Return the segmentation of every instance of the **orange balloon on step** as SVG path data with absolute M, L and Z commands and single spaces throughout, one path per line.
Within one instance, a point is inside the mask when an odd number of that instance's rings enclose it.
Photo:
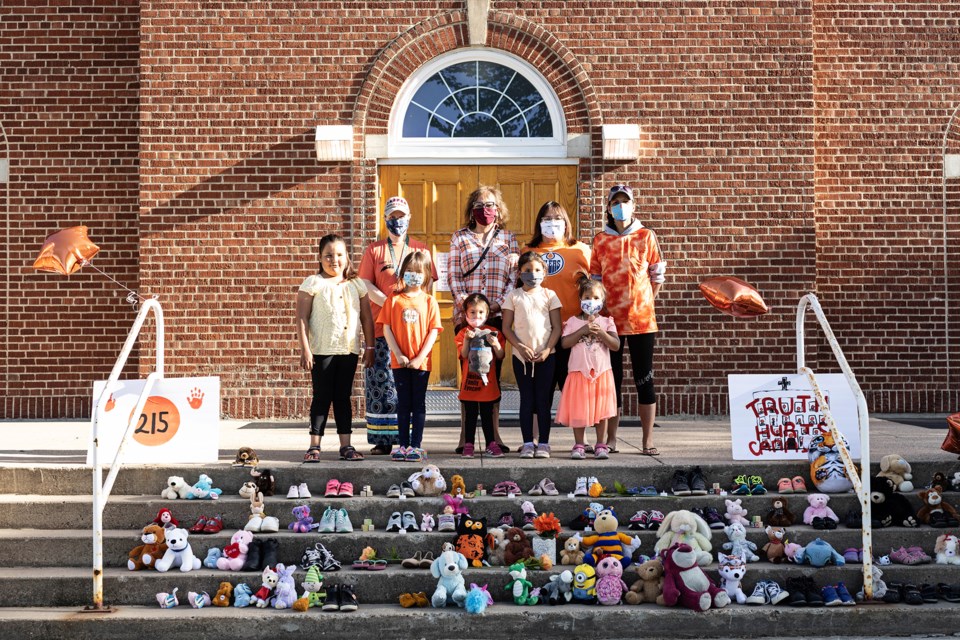
M 39 255 L 33 265 L 34 269 L 69 275 L 76 272 L 99 252 L 100 248 L 88 238 L 88 228 L 83 225 L 64 229 L 48 236 L 45 240 Z
M 700 284 L 700 289 L 704 296 L 711 305 L 723 312 L 733 316 L 742 318 L 759 316 L 768 312 L 768 308 L 759 292 L 752 286 L 743 280 L 730 276 L 722 276 L 709 279 Z

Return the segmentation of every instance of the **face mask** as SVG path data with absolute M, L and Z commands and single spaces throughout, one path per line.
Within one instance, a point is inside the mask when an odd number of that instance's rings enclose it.
M 558 239 L 562 237 L 565 230 L 565 222 L 562 220 L 542 220 L 540 224 L 542 236 L 553 239 Z
M 524 285 L 532 287 L 537 286 L 543 281 L 544 277 L 542 274 L 536 274 L 533 272 L 528 271 L 526 272 L 521 272 L 519 276 L 521 280 Z
M 626 203 L 618 203 L 611 206 L 611 213 L 614 219 L 619 221 L 623 221 L 631 217 L 634 210 L 633 204 L 628 202 Z
M 424 281 L 424 274 L 421 273 L 406 271 L 403 276 L 404 283 L 408 286 L 413 287 L 418 287 L 422 285 Z
M 476 318 L 468 318 L 467 321 L 468 325 L 473 328 L 479 328 L 484 325 L 486 319 Z
M 385 223 L 387 230 L 392 234 L 399 237 L 404 235 L 408 230 L 410 221 L 408 217 L 405 216 L 401 218 L 388 218 Z
M 587 300 L 581 300 L 580 305 L 583 312 L 587 315 L 596 315 L 602 309 L 603 301 L 599 300 L 589 299 Z
M 486 208 L 481 209 L 474 208 L 472 212 L 474 219 L 480 224 L 485 226 L 494 222 L 496 218 L 497 212 L 497 208 Z

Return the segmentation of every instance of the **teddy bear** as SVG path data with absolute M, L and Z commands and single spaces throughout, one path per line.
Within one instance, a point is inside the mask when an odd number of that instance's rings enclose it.
M 948 480 L 951 487 L 954 491 L 960 491 L 960 471 L 954 473 L 952 477 Z
M 625 603 L 630 604 L 654 603 L 663 606 L 663 566 L 660 558 L 654 558 L 633 566 L 638 577 L 624 597 Z
M 795 517 L 789 509 L 786 499 L 779 497 L 774 497 L 771 502 L 771 508 L 766 515 L 765 520 L 766 524 L 770 526 L 781 527 L 785 527 L 792 526 L 795 522 Z
M 919 524 L 916 518 L 915 513 L 906 496 L 895 491 L 892 480 L 885 477 L 875 476 L 871 482 L 871 507 L 872 527 L 877 528 L 883 528 L 893 526 L 917 527 Z
M 882 457 L 880 463 L 880 472 L 876 475 L 888 478 L 893 481 L 895 490 L 902 492 L 909 492 L 913 490 L 914 486 L 912 482 L 912 470 L 911 466 L 903 457 L 898 454 L 889 454 Z
M 183 477 L 179 476 L 169 476 L 167 480 L 166 486 L 159 496 L 165 499 L 186 499 L 191 492 L 191 488 Z
M 596 565 L 597 582 L 596 587 L 597 600 L 599 604 L 608 606 L 621 604 L 624 594 L 630 590 L 622 578 L 623 568 L 619 560 L 615 556 L 609 555 L 603 557 Z
M 960 523 L 960 516 L 955 508 L 943 499 L 942 487 L 938 485 L 926 490 L 919 491 L 918 495 L 923 505 L 917 514 L 917 520 L 936 528 L 955 527 Z
M 582 539 L 578 533 L 567 538 L 564 543 L 563 548 L 560 553 L 562 558 L 559 564 L 575 566 L 583 563 L 584 553 L 580 547 Z
M 458 475 L 454 475 L 451 477 L 450 488 L 450 495 L 453 497 L 467 498 L 465 482 L 462 476 Z
M 234 602 L 233 606 L 236 608 L 242 608 L 250 606 L 251 603 L 252 591 L 250 587 L 243 583 L 241 583 L 235 586 L 233 592 Z
M 509 566 L 514 564 L 521 560 L 534 557 L 531 543 L 522 529 L 516 527 L 512 527 L 506 531 L 505 538 L 507 543 L 504 549 L 503 561 L 505 566 Z
M 242 530 L 233 534 L 230 544 L 224 547 L 222 555 L 217 561 L 217 568 L 221 570 L 236 571 L 242 570 L 247 558 L 247 554 L 254 537 L 252 533 L 248 531 Z
M 810 525 L 817 530 L 829 530 L 836 529 L 839 521 L 838 517 L 828 505 L 830 497 L 822 493 L 816 493 L 807 495 L 807 499 L 809 506 L 804 510 L 803 523 Z
M 288 525 L 288 529 L 298 533 L 309 533 L 312 529 L 320 526 L 313 524 L 313 519 L 310 515 L 310 509 L 308 505 L 298 505 L 292 509 L 292 514 L 296 520 Z
M 195 556 L 188 540 L 188 532 L 183 529 L 176 528 L 167 531 L 165 535 L 167 546 L 165 553 L 160 559 L 156 560 L 154 565 L 157 571 L 165 572 L 174 567 L 180 567 L 181 572 L 187 572 L 201 568 L 201 560 Z
M 718 571 L 720 578 L 720 585 L 731 600 L 731 602 L 735 600 L 739 604 L 744 604 L 747 598 L 746 594 L 742 591 L 741 583 L 745 575 L 747 567 L 746 559 L 744 556 L 735 554 L 729 555 L 718 552 L 718 561 L 719 567 Z
M 698 564 L 699 552 L 688 544 L 677 543 L 661 551 L 660 555 L 664 570 L 663 600 L 665 605 L 671 607 L 679 605 L 697 611 L 705 611 L 711 608 L 721 608 L 729 604 L 730 599 L 725 591 L 714 584 Z
M 231 596 L 233 591 L 233 587 L 231 583 L 225 581 L 220 583 L 218 590 L 212 600 L 213 606 L 226 607 L 230 605 Z
M 296 569 L 296 565 L 286 566 L 282 563 L 278 563 L 275 567 L 278 577 L 278 581 L 275 590 L 272 604 L 275 609 L 288 609 L 292 608 L 297 599 L 296 586 L 293 576 Z
M 549 582 L 541 588 L 541 592 L 545 597 L 545 601 L 551 605 L 556 605 L 569 604 L 573 599 L 573 574 L 570 570 L 565 570 L 559 574 L 551 576 Z
M 487 531 L 486 518 L 476 518 L 466 515 L 461 518 L 456 531 L 458 535 L 455 542 L 456 551 L 462 554 L 474 568 L 482 567 L 485 555 L 485 546 Z
M 437 587 L 431 598 L 431 605 L 436 608 L 444 608 L 450 604 L 454 604 L 461 608 L 465 605 L 466 595 L 465 582 L 462 573 L 468 566 L 466 558 L 461 554 L 448 548 L 441 553 L 431 564 L 431 573 L 438 581 Z
M 167 546 L 165 539 L 164 530 L 161 526 L 152 524 L 143 528 L 141 536 L 142 544 L 130 551 L 128 555 L 128 569 L 134 571 L 146 568 L 155 568 L 156 561 L 164 556 Z
M 623 568 L 630 566 L 632 551 L 640 546 L 640 539 L 636 536 L 632 538 L 617 531 L 619 523 L 612 509 L 604 509 L 597 514 L 593 527 L 596 532 L 583 538 L 581 545 L 585 550 L 589 550 L 584 556 L 584 562 L 595 566 L 602 556 L 613 556 L 620 562 Z
M 255 450 L 249 447 L 239 447 L 235 460 L 232 466 L 237 467 L 257 467 L 259 464 L 259 459 Z
M 488 529 L 486 540 L 487 556 L 488 564 L 492 566 L 505 566 L 504 555 L 507 542 L 504 530 L 498 528 Z
M 781 527 L 768 526 L 764 529 L 768 537 L 768 541 L 762 548 L 769 562 L 776 564 L 782 563 L 788 560 L 785 550 L 785 545 L 787 541 L 787 533 L 785 528 Z
M 725 502 L 726 508 L 725 518 L 730 523 L 738 522 L 745 527 L 749 527 L 750 523 L 747 518 L 748 510 L 742 507 L 742 499 L 731 500 L 726 498 Z
M 657 530 L 657 542 L 654 549 L 658 554 L 678 543 L 686 544 L 692 547 L 697 556 L 697 563 L 701 566 L 709 565 L 713 561 L 711 540 L 712 532 L 706 522 L 699 516 L 688 510 L 676 510 L 667 514 Z
M 531 595 L 532 583 L 527 580 L 527 576 L 526 569 L 522 562 L 518 562 L 511 565 L 508 570 L 511 579 L 504 588 L 511 594 L 516 605 L 527 606 L 536 605 L 539 601 L 538 595 Z
M 279 581 L 279 574 L 269 566 L 266 566 L 261 573 L 262 584 L 259 590 L 250 597 L 250 604 L 260 608 L 268 608 L 273 592 Z
M 744 558 L 744 562 L 750 561 L 755 562 L 760 559 L 755 553 L 757 545 L 751 541 L 747 540 L 745 527 L 737 521 L 727 526 L 724 530 L 729 540 L 728 542 L 722 544 L 722 549 L 730 551 L 731 555 Z
M 941 564 L 960 565 L 960 541 L 955 535 L 943 534 L 937 537 L 934 549 L 937 564 Z
M 251 468 L 250 474 L 255 480 L 257 491 L 268 498 L 274 496 L 276 483 L 275 477 L 270 469 Z
M 213 481 L 207 474 L 201 474 L 196 484 L 190 490 L 186 498 L 188 499 L 211 500 L 217 500 L 222 493 L 222 489 L 217 488 L 213 488 Z
M 419 471 L 414 473 L 409 476 L 408 480 L 417 496 L 427 496 L 429 497 L 438 496 L 444 492 L 447 487 L 446 482 L 439 469 L 436 465 L 428 464 Z
M 819 538 L 817 538 L 804 547 L 800 547 L 792 556 L 794 562 L 798 564 L 809 564 L 815 567 L 821 567 L 825 566 L 831 562 L 837 566 L 845 566 L 845 561 L 842 555 L 833 548 L 830 544 Z

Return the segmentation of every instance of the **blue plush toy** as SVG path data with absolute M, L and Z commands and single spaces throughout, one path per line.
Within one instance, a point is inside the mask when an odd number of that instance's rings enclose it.
M 468 613 L 475 614 L 480 614 L 484 612 L 487 607 L 494 604 L 493 598 L 487 589 L 487 585 L 480 586 L 472 582 L 466 597 L 465 606 Z
M 201 474 L 197 482 L 190 490 L 186 498 L 190 499 L 217 500 L 222 493 L 222 489 L 217 488 L 213 488 L 212 478 L 205 474 Z
M 233 590 L 234 600 L 234 607 L 242 608 L 250 606 L 252 593 L 250 587 L 243 583 L 239 583 Z
M 203 566 L 213 569 L 217 569 L 217 560 L 222 556 L 222 552 L 218 547 L 209 549 L 206 557 L 203 562 Z
M 819 538 L 817 538 L 804 547 L 797 551 L 793 561 L 799 564 L 807 563 L 815 567 L 822 567 L 828 564 L 832 561 L 836 566 L 845 566 L 845 559 L 828 543 Z

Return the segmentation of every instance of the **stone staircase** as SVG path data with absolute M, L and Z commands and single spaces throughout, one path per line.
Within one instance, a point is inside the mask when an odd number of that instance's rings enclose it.
M 442 543 L 455 537 L 448 533 L 385 533 L 386 520 L 394 510 L 437 513 L 443 504 L 439 498 L 387 499 L 384 493 L 414 470 L 412 466 L 376 459 L 357 464 L 328 462 L 310 465 L 284 463 L 270 466 L 277 478 L 277 495 L 266 499 L 266 513 L 280 518 L 281 532 L 256 536 L 277 538 L 281 563 L 298 563 L 304 550 L 319 540 L 345 565 L 343 571 L 326 573 L 327 585 L 345 582 L 354 585 L 362 606 L 356 614 L 282 611 L 209 607 L 196 611 L 186 604 L 187 591 L 206 591 L 213 595 L 222 580 L 259 587 L 259 572 L 221 572 L 205 568 L 187 573 L 126 570 L 127 552 L 138 544 L 139 531 L 165 506 L 188 528 L 201 515 L 221 514 L 226 525 L 220 534 L 190 536 L 195 554 L 204 559 L 209 548 L 226 546 L 233 532 L 246 523 L 250 503 L 236 493 L 250 472 L 223 464 L 206 467 L 127 467 L 122 470 L 104 514 L 104 590 L 106 603 L 118 609 L 113 613 L 78 613 L 91 599 L 91 525 L 90 473 L 81 467 L 1 468 L 0 477 L 8 492 L 0 497 L 0 622 L 4 637 L 127 637 L 161 634 L 166 638 L 209 636 L 254 637 L 277 631 L 322 632 L 331 638 L 369 632 L 395 637 L 462 638 L 544 637 L 594 635 L 602 628 L 602 637 L 707 637 L 831 635 L 845 629 L 865 637 L 952 633 L 960 622 L 960 606 L 942 602 L 920 606 L 876 604 L 819 609 L 733 606 L 704 614 L 649 605 L 617 606 L 516 607 L 506 598 L 507 571 L 501 567 L 466 570 L 465 581 L 487 584 L 497 603 L 482 616 L 470 616 L 461 610 L 403 609 L 396 602 L 403 592 L 433 591 L 436 583 L 427 570 L 409 570 L 392 563 L 385 571 L 356 571 L 349 566 L 366 545 L 377 549 L 381 557 L 407 558 L 419 550 L 437 553 Z M 553 478 L 562 493 L 556 497 L 478 498 L 469 501 L 471 512 L 493 524 L 505 510 L 519 520 L 521 500 L 531 499 L 539 512 L 554 512 L 565 525 L 584 509 L 589 499 L 568 497 L 578 475 L 595 474 L 603 484 L 651 485 L 667 491 L 674 468 L 664 464 L 639 468 L 634 459 L 617 456 L 603 463 L 569 461 L 471 460 L 440 456 L 438 463 L 446 477 L 460 472 L 470 489 L 480 482 L 490 489 L 501 480 L 514 479 L 525 492 L 545 475 Z M 806 566 L 761 563 L 750 563 L 744 585 L 747 595 L 758 580 L 810 575 L 818 585 L 843 581 L 853 594 L 862 586 L 860 563 L 817 569 Z M 723 498 L 715 495 L 670 497 L 602 497 L 597 500 L 616 509 L 624 532 L 630 516 L 639 509 L 667 511 L 712 506 L 723 512 Z M 298 534 L 287 531 L 292 506 L 308 502 L 317 520 L 326 506 L 347 507 L 355 529 L 353 533 Z M 161 500 L 159 493 L 169 475 L 181 475 L 193 483 L 201 471 L 210 474 L 225 493 L 218 502 Z M 874 531 L 874 553 L 889 553 L 891 548 L 920 545 L 931 555 L 939 529 L 890 528 Z M 883 567 L 886 582 L 960 583 L 960 567 L 930 565 Z M 835 531 L 816 531 L 802 524 L 790 528 L 792 540 L 803 545 L 821 536 L 839 551 L 861 546 L 860 530 L 841 526 Z M 802 462 L 751 464 L 748 471 L 761 474 L 771 490 L 779 477 L 805 473 Z M 323 498 L 323 487 L 331 477 L 353 482 L 357 493 L 364 484 L 371 484 L 376 497 Z M 703 465 L 707 480 L 727 487 L 732 477 L 745 469 L 741 463 Z M 774 491 L 765 496 L 747 496 L 742 499 L 751 516 L 766 514 Z M 955 472 L 941 464 L 914 462 L 915 483 L 923 485 L 934 471 Z M 154 594 L 178 587 L 181 605 L 173 610 L 158 609 Z M 854 494 L 833 496 L 830 505 L 841 517 L 857 505 Z M 285 499 L 287 486 L 307 482 L 314 497 L 306 501 Z M 656 540 L 654 531 L 639 531 L 642 553 L 651 553 Z M 807 503 L 803 496 L 786 496 L 792 511 L 800 516 Z M 767 541 L 762 529 L 750 529 L 747 536 L 760 547 Z M 538 587 L 547 582 L 549 572 L 531 571 L 528 577 Z M 365 518 L 372 518 L 377 530 L 363 533 L 360 526 Z M 714 534 L 715 551 L 727 538 L 720 530 Z M 716 580 L 716 564 L 707 571 Z M 946 494 L 956 504 L 958 493 Z M 565 528 L 560 540 L 573 533 Z

